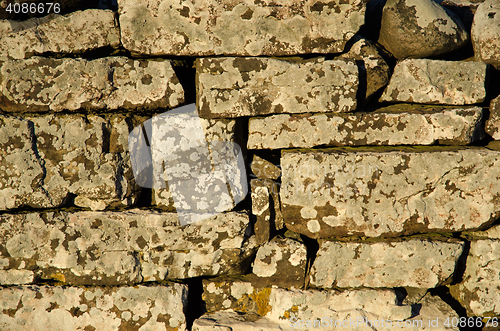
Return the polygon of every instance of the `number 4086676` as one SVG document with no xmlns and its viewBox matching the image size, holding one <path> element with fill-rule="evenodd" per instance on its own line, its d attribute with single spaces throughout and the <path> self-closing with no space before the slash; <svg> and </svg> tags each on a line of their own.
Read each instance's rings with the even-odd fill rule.
<svg viewBox="0 0 500 331">
<path fill-rule="evenodd" d="M 59 13 L 61 10 L 59 3 L 9 3 L 5 10 L 6 12 L 18 14 L 21 13 L 25 14 L 29 13 L 34 14 L 40 14 Z"/>
</svg>

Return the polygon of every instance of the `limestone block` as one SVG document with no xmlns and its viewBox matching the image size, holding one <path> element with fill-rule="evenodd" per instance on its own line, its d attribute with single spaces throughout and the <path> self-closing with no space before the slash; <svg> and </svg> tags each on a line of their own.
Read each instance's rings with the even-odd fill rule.
<svg viewBox="0 0 500 331">
<path fill-rule="evenodd" d="M 3 214 L 0 218 L 0 279 L 6 281 L 1 285 L 31 283 L 34 277 L 45 279 L 53 279 L 64 283 L 78 285 L 117 285 L 132 284 L 143 281 L 159 281 L 192 277 L 239 273 L 245 271 L 249 263 L 245 261 L 252 255 L 255 249 L 253 239 L 249 239 L 245 234 L 249 223 L 248 215 L 234 212 L 224 214 L 180 228 L 177 215 L 172 213 L 163 213 L 136 209 L 122 212 L 93 212 L 89 211 L 71 212 L 52 212 L 17 214 Z"/>
<path fill-rule="evenodd" d="M 388 147 L 344 148 L 317 150 L 282 151 L 282 185 L 280 189 L 283 216 L 288 229 L 314 238 L 353 235 L 362 235 L 371 237 L 409 235 L 415 233 L 474 230 L 495 220 L 500 211 L 500 152 L 488 148 L 474 147 Z"/>
<path fill-rule="evenodd" d="M 459 18 L 451 12 L 432 0 L 388 0 L 383 10 L 380 34 L 378 42 L 394 55 L 397 59 L 412 58 L 423 58 L 442 54 L 459 49 L 466 44 L 469 39 L 468 34 Z"/>
<path fill-rule="evenodd" d="M 80 53 L 107 46 L 118 47 L 120 43 L 120 32 L 112 10 L 89 9 L 82 11 L 77 11 L 63 16 L 54 14 L 39 18 L 34 18 L 24 21 L 0 20 L 0 60 L 13 59 L 24 59 L 38 54 L 47 53 Z"/>
<path fill-rule="evenodd" d="M 300 288 L 304 286 L 307 258 L 307 253 L 305 245 L 299 242 L 289 238 L 281 238 L 275 237 L 270 242 L 266 243 L 259 248 L 253 264 L 253 273 L 259 277 L 268 279 L 270 282 L 280 283 L 280 287 L 291 287 Z"/>
<path fill-rule="evenodd" d="M 271 56 L 311 53 L 337 53 L 342 52 L 346 43 L 359 29 L 364 23 L 366 0 L 334 0 L 327 4 L 314 2 L 305 2 L 297 0 L 287 1 L 273 1 L 267 0 L 256 2 L 248 0 L 238 2 L 224 1 L 215 2 L 206 0 L 187 1 L 159 0 L 151 0 L 139 2 L 131 0 L 119 0 L 119 16 L 122 42 L 125 48 L 132 52 L 147 55 L 204 56 L 208 55 Z"/>
<path fill-rule="evenodd" d="M 356 243 L 350 242 L 323 241 L 320 245 L 317 256 L 311 269 L 310 278 L 310 285 L 322 288 L 391 287 L 403 287 L 432 288 L 441 284 L 453 274 L 456 263 L 462 253 L 464 244 L 460 242 L 446 242 L 414 240 L 399 242 Z"/>
<path fill-rule="evenodd" d="M 232 310 L 225 310 L 223 311 L 219 311 L 209 314 L 204 315 L 194 321 L 192 330 L 195 331 L 231 330 L 248 331 L 276 331 L 283 330 L 280 325 L 264 317 L 252 313 L 244 314 L 239 313 Z"/>
<path fill-rule="evenodd" d="M 252 214 L 255 220 L 254 231 L 257 242 L 260 244 L 267 242 L 270 238 L 270 236 L 273 231 L 283 229 L 284 224 L 279 197 L 279 183 L 273 181 L 268 179 L 257 179 L 259 178 L 250 180 L 252 206 Z"/>
<path fill-rule="evenodd" d="M 466 309 L 470 316 L 500 316 L 500 307 L 497 302 L 500 302 L 500 280 L 499 276 L 500 270 L 500 261 L 498 257 L 500 253 L 500 240 L 492 240 L 487 239 L 483 240 L 472 241 L 466 264 L 466 269 L 463 277 L 463 281 L 458 287 L 458 292 L 455 296 Z"/>
<path fill-rule="evenodd" d="M 253 175 L 260 179 L 270 179 L 277 180 L 281 175 L 281 171 L 279 167 L 274 164 L 274 163 L 256 155 L 253 155 L 252 161 L 250 165 Z"/>
<path fill-rule="evenodd" d="M 0 317 L 0 324 L 3 330 L 17 331 L 26 330 L 40 331 L 53 330 L 69 331 L 82 330 L 186 330 L 186 321 L 184 313 L 187 307 L 187 286 L 173 283 L 164 286 L 106 287 L 27 286 L 0 288 L 0 295 L 2 302 Z"/>
<path fill-rule="evenodd" d="M 74 115 L 47 115 L 22 118 L 10 116 L 2 116 L 0 130 L 0 168 L 3 175 L 0 181 L 0 209 L 9 209 L 21 207 L 46 208 L 59 206 L 73 197 L 76 205 L 98 209 L 102 209 L 112 204 L 122 204 L 129 205 L 135 202 L 139 189 L 132 180 L 126 138 L 128 134 L 127 117 L 123 115 L 114 115 L 105 117 Z"/>
<path fill-rule="evenodd" d="M 72 58 L 54 59 L 39 57 L 33 57 L 29 59 L 17 60 L 7 60 L 0 63 L 0 109 L 6 112 L 35 112 L 73 110 L 85 109 L 92 110 L 103 110 L 132 109 L 149 110 L 157 108 L 170 108 L 184 102 L 184 92 L 169 60 L 134 60 L 123 57 L 108 57 L 91 60 Z"/>
<path fill-rule="evenodd" d="M 482 126 L 483 111 L 480 107 L 444 109 L 437 107 L 433 107 L 424 111 L 416 110 L 386 111 L 382 109 L 375 112 L 366 113 L 358 112 L 351 114 L 337 114 L 333 113 L 300 115 L 280 114 L 263 117 L 250 118 L 249 125 L 247 148 L 253 149 L 309 148 L 322 145 L 327 146 L 397 145 L 431 145 L 437 143 L 448 145 L 465 145 L 484 138 L 484 130 Z"/>
<path fill-rule="evenodd" d="M 326 60 L 322 57 L 311 60 L 294 62 L 268 58 L 243 58 L 226 57 L 222 58 L 200 58 L 196 60 L 197 105 L 201 118 L 253 116 L 280 113 L 332 112 L 349 112 L 356 109 L 357 102 L 356 95 L 358 88 L 358 69 L 354 61 L 340 60 Z"/>
<path fill-rule="evenodd" d="M 491 64 L 497 69 L 500 69 L 500 43 L 499 39 L 500 33 L 500 3 L 495 0 L 487 0 L 479 5 L 474 16 L 471 32 L 471 37 L 476 60 Z"/>
<path fill-rule="evenodd" d="M 485 124 L 485 130 L 492 138 L 496 140 L 500 140 L 500 95 L 494 99 L 490 102 L 489 113 L 489 117 Z"/>
<path fill-rule="evenodd" d="M 35 12 L 22 13 L 22 7 L 20 8 L 20 12 L 16 13 L 14 8 L 10 7 L 11 11 L 7 11 L 7 8 L 9 8 L 9 1 L 4 1 L 0 2 L 0 19 L 7 19 L 24 20 L 26 16 L 30 18 L 35 17 L 41 17 L 47 15 L 47 12 L 50 8 L 50 13 L 58 11 L 62 14 L 67 13 L 73 12 L 85 8 L 94 8 L 99 4 L 97 8 L 103 9 L 104 8 L 108 9 L 110 6 L 105 6 L 105 2 L 108 2 L 109 0 L 61 0 L 57 2 L 59 4 L 58 8 L 49 5 L 45 6 L 39 10 L 32 10 Z M 39 1 L 35 0 L 27 0 L 26 3 L 35 3 L 39 4 Z"/>
<path fill-rule="evenodd" d="M 395 68 L 389 84 L 380 98 L 380 101 L 397 102 L 405 102 L 435 104 L 464 105 L 480 103 L 484 101 L 486 96 L 486 81 L 487 65 L 483 63 L 473 62 L 465 62 L 418 59 L 409 59 L 398 63 Z"/>
</svg>

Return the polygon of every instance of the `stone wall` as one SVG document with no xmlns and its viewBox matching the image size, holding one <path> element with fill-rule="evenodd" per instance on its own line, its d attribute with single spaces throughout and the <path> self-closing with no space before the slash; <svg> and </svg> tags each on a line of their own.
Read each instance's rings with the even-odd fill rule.
<svg viewBox="0 0 500 331">
<path fill-rule="evenodd" d="M 13 13 L 14 1 L 0 1 L 0 53 L 0 330 L 317 330 L 498 330 L 500 315 L 500 142 L 500 6 L 497 0 L 436 0 L 226 1 L 120 0 L 114 1 L 60 1 L 60 14 L 41 12 L 40 5 L 28 13 Z M 144 185 L 135 178 L 128 133 L 158 115 L 195 101 L 206 140 L 238 143 L 248 172 L 238 189 L 250 188 L 244 200 L 222 194 L 219 187 L 195 188 L 226 206 L 214 216 L 182 226 L 181 214 L 191 211 L 174 204 L 173 187 Z M 152 144 L 151 149 L 168 150 L 180 141 Z M 167 136 L 171 125 L 184 125 L 166 121 L 162 125 Z"/>
</svg>

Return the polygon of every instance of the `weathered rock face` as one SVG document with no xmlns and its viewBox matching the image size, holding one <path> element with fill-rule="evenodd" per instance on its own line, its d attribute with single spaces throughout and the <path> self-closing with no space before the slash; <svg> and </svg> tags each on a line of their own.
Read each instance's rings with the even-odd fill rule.
<svg viewBox="0 0 500 331">
<path fill-rule="evenodd" d="M 73 115 L 49 115 L 45 116 L 21 118 L 10 116 L 1 116 L 0 137 L 0 164 L 3 170 L 0 180 L 0 209 L 9 209 L 27 206 L 36 208 L 57 207 L 74 196 L 76 205 L 97 209 L 102 209 L 111 204 L 122 204 L 129 205 L 134 202 L 139 191 L 133 180 L 130 168 L 127 144 L 128 127 L 126 115 L 115 115 L 106 117 Z"/>
<path fill-rule="evenodd" d="M 449 145 L 458 145 L 469 144 L 484 137 L 484 133 L 481 123 L 483 112 L 480 107 L 447 109 L 432 107 L 406 111 L 404 106 L 399 110 L 397 105 L 386 110 L 382 109 L 370 113 L 336 114 L 332 113 L 299 115 L 279 114 L 266 117 L 257 117 L 249 119 L 248 149 L 274 149 L 300 147 L 309 148 L 322 145 L 329 146 L 397 145 L 429 145 L 437 143 Z"/>
<path fill-rule="evenodd" d="M 306 247 L 301 243 L 289 238 L 274 238 L 259 248 L 253 266 L 253 273 L 259 277 L 268 279 L 271 282 L 279 283 L 281 287 L 294 287 L 299 288 L 304 286 L 305 272 L 306 268 L 307 256 Z"/>
<path fill-rule="evenodd" d="M 268 179 L 250 179 L 252 207 L 252 214 L 255 219 L 254 230 L 257 242 L 262 244 L 270 240 L 271 231 L 282 229 L 284 225 L 283 217 L 281 211 L 281 207 L 279 195 L 279 185 L 278 183 Z"/>
<path fill-rule="evenodd" d="M 76 110 L 83 108 L 92 110 L 141 109 L 152 109 L 160 107 L 170 108 L 184 102 L 184 92 L 169 61 L 165 60 L 134 60 L 123 57 L 107 57 L 94 60 L 74 59 L 54 59 L 39 57 L 34 57 L 26 60 L 8 60 L 0 63 L 0 109 L 8 112 L 23 111 L 21 112 Z"/>
<path fill-rule="evenodd" d="M 389 287 L 405 287 L 432 288 L 441 284 L 453 274 L 457 260 L 462 253 L 464 244 L 460 242 L 445 242 L 417 240 L 408 240 L 410 241 L 398 242 L 361 243 L 328 241 L 323 241 L 320 245 L 318 253 L 311 270 L 310 279 L 310 285 L 322 288 Z"/>
<path fill-rule="evenodd" d="M 138 3 L 132 0 L 118 0 L 122 44 L 131 52 L 149 55 L 182 55 L 191 56 L 214 55 L 239 55 L 248 56 L 269 55 L 273 56 L 309 53 L 336 53 L 342 51 L 346 43 L 358 30 L 364 22 L 365 0 L 349 0 L 343 1 L 335 0 L 327 4 L 319 2 L 285 1 L 272 2 L 268 0 L 257 2 L 247 0 L 239 3 L 228 1 L 213 2 L 204 0 L 188 1 L 152 0 Z"/>
<path fill-rule="evenodd" d="M 500 3 L 495 0 L 487 0 L 478 6 L 477 10 L 474 16 L 471 33 L 471 37 L 476 60 L 491 64 L 497 69 L 500 69 L 500 42 L 498 37 L 500 34 Z"/>
<path fill-rule="evenodd" d="M 435 2 L 431 0 L 388 0 L 383 9 L 381 28 L 378 42 L 394 55 L 397 59 L 412 58 L 423 58 L 446 53 L 451 51 L 456 50 L 465 45 L 469 38 L 468 34 L 464 28 L 458 17 Z"/>
<path fill-rule="evenodd" d="M 500 280 L 498 274 L 500 267 L 500 261 L 498 257 L 500 253 L 500 241 L 498 240 L 482 240 L 472 241 L 471 244 L 465 272 L 463 277 L 463 281 L 458 288 L 461 291 L 455 296 L 466 309 L 470 316 L 500 316 L 500 308 L 498 304 L 500 301 Z"/>
<path fill-rule="evenodd" d="M 251 162 L 250 167 L 252 172 L 257 178 L 262 179 L 269 179 L 276 180 L 281 176 L 281 172 L 280 168 L 270 161 L 260 157 L 256 155 L 254 155 Z"/>
<path fill-rule="evenodd" d="M 187 286 L 179 284 L 170 284 L 166 286 L 108 287 L 95 287 L 29 286 L 1 288 L 0 293 L 2 300 L 0 323 L 3 329 L 12 331 L 23 330 L 43 331 L 53 329 L 65 331 L 84 330 L 137 330 L 141 329 L 160 330 L 186 330 L 186 324 L 184 312 L 187 306 Z"/>
<path fill-rule="evenodd" d="M 40 18 L 35 18 L 23 21 L 0 20 L 0 60 L 13 59 L 21 59 L 48 52 L 55 53 L 80 53 L 107 46 L 116 47 L 120 44 L 120 33 L 113 12 L 109 10 L 89 9 L 90 10 L 79 11 L 62 16 L 53 14 Z"/>
<path fill-rule="evenodd" d="M 252 116 L 276 113 L 336 112 L 348 112 L 356 109 L 357 102 L 356 95 L 358 87 L 358 69 L 354 61 L 338 60 L 327 60 L 320 58 L 309 61 L 292 62 L 269 58 L 200 58 L 196 60 L 197 105 L 201 118 Z M 299 82 L 296 77 L 302 77 Z"/>
<path fill-rule="evenodd" d="M 342 148 L 338 149 L 282 152 L 282 185 L 280 192 L 283 215 L 288 229 L 314 238 L 349 235 L 386 236 L 427 232 L 456 231 L 475 229 L 496 219 L 500 212 L 500 184 L 500 152 L 484 148 L 439 147 L 425 148 Z"/>
<path fill-rule="evenodd" d="M 252 313 L 243 314 L 230 310 L 223 311 L 219 311 L 209 314 L 204 315 L 194 321 L 192 331 L 206 331 L 226 329 L 227 330 L 263 330 L 274 331 L 283 330 L 281 326 L 267 318 L 259 316 L 258 314 Z"/>
<path fill-rule="evenodd" d="M 483 102 L 486 96 L 486 81 L 487 65 L 482 63 L 472 62 L 456 62 L 436 60 L 414 59 L 416 60 L 406 60 L 398 63 L 395 68 L 389 84 L 380 99 L 380 101 L 397 102 L 408 102 L 434 104 L 445 104 L 456 105 L 473 104 Z"/>
<path fill-rule="evenodd" d="M 496 140 L 500 140 L 500 95 L 494 99 L 490 102 L 489 113 L 489 117 L 485 124 L 485 130 L 492 138 Z"/>
<path fill-rule="evenodd" d="M 248 215 L 235 212 L 220 214 L 215 217 L 180 228 L 177 215 L 172 213 L 163 213 L 136 210 L 121 212 L 54 212 L 19 214 L 15 215 L 5 214 L 1 216 L 0 235 L 0 258 L 2 270 L 0 278 L 5 281 L 4 285 L 30 283 L 35 276 L 44 279 L 54 279 L 68 284 L 85 285 L 108 285 L 131 284 L 143 281 L 158 281 L 170 279 L 237 273 L 245 271 L 248 266 L 246 259 L 254 252 L 253 240 L 248 241 L 245 233 L 249 224 Z"/>
</svg>

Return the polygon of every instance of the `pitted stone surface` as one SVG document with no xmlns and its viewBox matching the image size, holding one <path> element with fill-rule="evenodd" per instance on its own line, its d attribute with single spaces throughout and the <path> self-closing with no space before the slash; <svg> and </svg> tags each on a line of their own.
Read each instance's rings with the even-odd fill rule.
<svg viewBox="0 0 500 331">
<path fill-rule="evenodd" d="M 485 130 L 492 138 L 496 140 L 500 140 L 500 95 L 494 99 L 490 102 L 489 113 L 489 117 L 485 124 Z"/>
<path fill-rule="evenodd" d="M 117 47 L 120 42 L 120 33 L 113 12 L 109 10 L 90 9 L 74 12 L 63 16 L 54 14 L 39 18 L 34 18 L 24 21 L 0 20 L 0 60 L 13 59 L 21 59 L 48 52 L 55 53 L 80 53 L 106 46 Z"/>
<path fill-rule="evenodd" d="M 480 103 L 484 101 L 486 96 L 486 79 L 487 65 L 483 63 L 473 62 L 465 62 L 417 59 L 409 59 L 398 63 L 395 68 L 389 84 L 380 98 L 380 101 L 397 102 L 405 102 L 435 104 L 464 105 Z"/>
<path fill-rule="evenodd" d="M 123 115 L 113 115 L 108 117 L 73 115 L 49 115 L 45 116 L 20 118 L 11 116 L 2 116 L 0 130 L 0 168 L 4 175 L 0 180 L 0 209 L 9 209 L 27 206 L 35 208 L 44 208 L 61 206 L 71 196 L 75 197 L 75 204 L 84 207 L 90 207 L 94 209 L 102 209 L 112 204 L 132 204 L 137 197 L 138 189 L 133 181 L 129 161 L 127 141 L 128 130 L 127 117 Z"/>
<path fill-rule="evenodd" d="M 459 292 L 456 297 L 471 316 L 500 316 L 500 281 L 499 277 L 500 263 L 498 256 L 500 256 L 500 240 L 495 240 L 482 240 L 472 241 L 471 244 L 465 272 L 463 278 L 463 282 L 458 286 Z"/>
<path fill-rule="evenodd" d="M 225 310 L 223 311 L 218 311 L 211 314 L 206 314 L 202 316 L 194 321 L 192 330 L 195 331 L 231 330 L 246 331 L 274 331 L 283 330 L 283 328 L 278 324 L 265 317 L 262 317 L 254 313 L 241 314 L 232 310 Z"/>
<path fill-rule="evenodd" d="M 299 115 L 280 114 L 263 117 L 257 117 L 249 119 L 248 149 L 275 149 L 299 147 L 309 148 L 322 145 L 327 146 L 397 145 L 429 145 L 437 143 L 449 145 L 465 145 L 481 139 L 485 135 L 481 123 L 483 112 L 482 108 L 477 107 L 456 109 L 443 109 L 437 108 L 426 111 L 400 111 L 391 112 L 382 110 L 370 113 L 336 114 L 332 113 Z"/>
<path fill-rule="evenodd" d="M 283 215 L 288 229 L 313 238 L 352 235 L 362 235 L 370 237 L 408 235 L 414 233 L 473 230 L 498 218 L 500 211 L 500 152 L 486 148 L 437 147 L 405 147 L 342 148 L 319 150 L 282 152 L 282 184 L 280 191 Z"/>
<path fill-rule="evenodd" d="M 87 109 L 91 110 L 142 109 L 153 109 L 161 107 L 169 108 L 177 106 L 184 101 L 184 92 L 169 60 L 134 60 L 123 57 L 109 57 L 92 60 L 66 58 L 62 59 L 54 59 L 39 57 L 34 57 L 29 59 L 17 60 L 8 60 L 0 63 L 0 109 L 6 112 L 14 112 L 55 111 Z"/>
<path fill-rule="evenodd" d="M 322 58 L 317 58 L 313 60 L 293 62 L 269 58 L 243 58 L 226 57 L 222 58 L 200 58 L 196 60 L 197 104 L 201 117 L 209 118 L 220 117 L 233 117 L 263 115 L 275 113 L 336 112 L 349 112 L 355 110 L 357 105 L 356 95 L 359 82 L 357 65 L 352 61 L 342 60 L 326 60 Z"/>
<path fill-rule="evenodd" d="M 378 42 L 394 55 L 397 59 L 412 58 L 421 58 L 438 55 L 459 49 L 466 44 L 469 39 L 468 34 L 459 18 L 450 11 L 445 9 L 437 3 L 431 0 L 388 0 L 383 10 L 380 34 Z"/>
<path fill-rule="evenodd" d="M 471 37 L 476 60 L 491 64 L 497 69 L 500 69 L 500 43 L 499 39 L 500 31 L 500 3 L 495 0 L 487 0 L 479 5 L 475 14 L 471 30 Z"/>
<path fill-rule="evenodd" d="M 228 309 L 243 313 L 255 313 L 283 326 L 288 327 L 284 330 L 290 330 L 290 318 L 306 320 L 326 316 L 341 320 L 350 318 L 354 320 L 361 316 L 373 318 L 379 318 L 389 319 L 394 321 L 406 319 L 411 317 L 411 306 L 397 306 L 396 301 L 396 293 L 391 290 L 375 290 L 371 289 L 349 290 L 342 292 L 327 290 L 322 291 L 314 290 L 305 290 L 277 288 L 270 283 L 268 287 L 256 287 L 249 282 L 214 279 L 216 280 L 203 280 L 203 299 L 208 313 Z"/>
<path fill-rule="evenodd" d="M 253 241 L 244 235 L 250 222 L 247 215 L 235 212 L 227 213 L 183 227 L 179 227 L 177 214 L 137 210 L 120 212 L 53 212 L 18 214 L 3 214 L 0 219 L 0 265 L 2 270 L 0 278 L 7 283 L 1 285 L 30 283 L 34 276 L 44 279 L 51 279 L 70 284 L 81 285 L 115 285 L 132 284 L 143 281 L 157 281 L 202 276 L 210 276 L 243 272 L 247 266 L 245 260 L 254 250 Z"/>
<path fill-rule="evenodd" d="M 366 0 L 335 0 L 328 3 L 316 2 L 303 2 L 298 0 L 286 1 L 274 1 L 266 0 L 257 2 L 248 0 L 238 2 L 197 0 L 193 1 L 151 0 L 140 2 L 129 0 L 118 0 L 122 44 L 131 52 L 149 55 L 183 55 L 187 56 L 226 55 L 254 56 L 265 55 L 275 56 L 308 53 L 337 53 L 342 52 L 346 43 L 359 29 L 364 23 Z"/>
<path fill-rule="evenodd" d="M 179 283 L 159 286 L 111 287 L 75 287 L 53 286 L 24 286 L 4 288 L 0 288 L 0 295 L 2 302 L 0 317 L 0 324 L 3 330 L 17 331 L 26 330 L 40 331 L 53 330 L 69 331 L 80 330 L 186 330 L 186 322 L 184 313 L 187 307 L 187 286 Z"/>
<path fill-rule="evenodd" d="M 305 245 L 299 242 L 289 238 L 281 238 L 275 237 L 270 242 L 266 243 L 259 248 L 253 265 L 253 273 L 259 277 L 267 279 L 272 282 L 279 282 L 281 287 L 292 287 L 300 288 L 304 286 L 305 275 L 307 258 L 307 254 Z"/>
<path fill-rule="evenodd" d="M 311 269 L 310 280 L 311 285 L 322 288 L 332 288 L 336 287 L 345 288 L 368 287 L 376 288 L 381 287 L 405 287 L 432 288 L 441 284 L 453 274 L 456 263 L 462 253 L 464 244 L 460 242 L 447 242 L 415 240 L 400 242 L 360 243 L 347 242 L 323 241 L 320 245 L 317 256 Z"/>
</svg>

